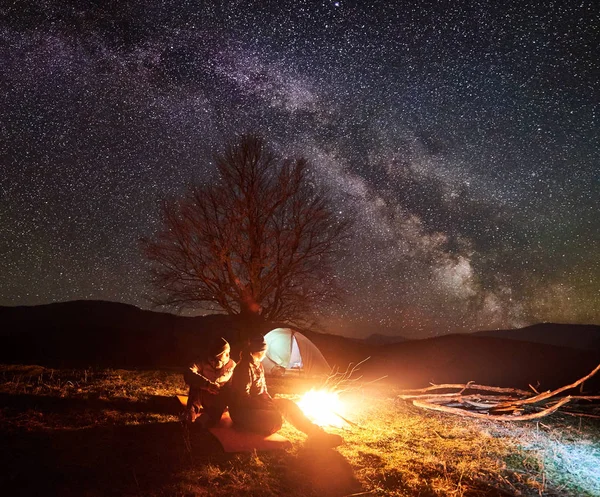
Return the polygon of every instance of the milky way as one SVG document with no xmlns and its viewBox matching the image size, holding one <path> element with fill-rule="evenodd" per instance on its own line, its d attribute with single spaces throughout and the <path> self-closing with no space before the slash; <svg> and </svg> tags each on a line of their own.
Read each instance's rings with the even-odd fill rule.
<svg viewBox="0 0 600 497">
<path fill-rule="evenodd" d="M 600 323 L 600 26 L 598 2 L 458 2 L 320 2 L 50 1 L 15 2 L 0 7 L 0 305 L 30 305 L 76 299 L 106 299 L 147 307 L 146 268 L 137 241 L 158 229 L 158 200 L 181 194 L 189 183 L 214 178 L 212 153 L 238 133 L 259 132 L 284 156 L 306 156 L 315 168 L 317 180 L 330 187 L 340 212 L 357 216 L 354 239 L 339 269 L 338 279 L 346 292 L 344 304 L 325 306 L 322 324 L 328 332 L 362 336 L 378 331 L 416 337 L 486 328 L 513 327 L 544 321 Z"/>
</svg>

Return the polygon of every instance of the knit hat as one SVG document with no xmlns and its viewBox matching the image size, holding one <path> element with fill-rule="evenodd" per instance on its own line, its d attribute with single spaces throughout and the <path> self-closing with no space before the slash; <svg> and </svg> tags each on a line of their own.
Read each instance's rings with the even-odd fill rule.
<svg viewBox="0 0 600 497">
<path fill-rule="evenodd" d="M 209 346 L 207 351 L 209 357 L 217 357 L 221 355 L 226 352 L 230 351 L 230 345 L 224 338 L 220 337 L 213 340 Z"/>
<path fill-rule="evenodd" d="M 263 336 L 258 336 L 251 339 L 248 344 L 248 350 L 250 353 L 261 352 L 266 350 L 267 348 L 267 344 Z"/>
</svg>

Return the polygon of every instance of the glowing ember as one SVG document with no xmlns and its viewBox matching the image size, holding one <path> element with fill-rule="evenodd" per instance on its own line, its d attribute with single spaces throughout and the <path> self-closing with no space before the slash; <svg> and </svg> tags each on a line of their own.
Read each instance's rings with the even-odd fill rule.
<svg viewBox="0 0 600 497">
<path fill-rule="evenodd" d="M 343 415 L 342 408 L 342 404 L 339 399 L 337 393 L 323 390 L 309 390 L 298 403 L 299 406 L 307 417 L 316 424 L 320 426 L 331 426 L 342 427 L 344 422 L 337 414 Z"/>
</svg>

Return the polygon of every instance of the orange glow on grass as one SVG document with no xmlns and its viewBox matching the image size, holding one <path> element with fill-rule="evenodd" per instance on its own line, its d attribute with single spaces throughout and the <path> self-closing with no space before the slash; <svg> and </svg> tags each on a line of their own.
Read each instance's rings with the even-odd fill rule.
<svg viewBox="0 0 600 497">
<path fill-rule="evenodd" d="M 343 410 L 343 405 L 338 397 L 338 393 L 324 390 L 309 390 L 298 403 L 298 405 L 304 413 L 311 421 L 320 426 L 328 426 L 343 427 L 344 421 L 336 414 L 344 415 Z"/>
</svg>

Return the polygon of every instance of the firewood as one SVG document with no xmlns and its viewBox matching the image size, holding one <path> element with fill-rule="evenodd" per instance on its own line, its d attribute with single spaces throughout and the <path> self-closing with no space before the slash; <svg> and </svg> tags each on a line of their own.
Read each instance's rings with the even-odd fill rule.
<svg viewBox="0 0 600 497">
<path fill-rule="evenodd" d="M 489 403 L 485 402 L 480 402 L 468 400 L 464 400 L 464 404 L 474 407 L 476 409 L 482 409 L 489 410 L 493 408 L 496 404 Z"/>
<path fill-rule="evenodd" d="M 397 398 L 405 400 L 412 400 L 415 406 L 427 409 L 484 419 L 508 421 L 513 420 L 524 420 L 540 418 L 554 412 L 561 406 L 571 401 L 578 400 L 584 400 L 589 401 L 600 400 L 600 396 L 573 395 L 561 398 L 551 406 L 543 405 L 561 393 L 581 385 L 600 370 L 600 363 L 592 372 L 573 383 L 554 390 L 538 393 L 536 389 L 530 385 L 536 395 L 518 389 L 478 385 L 471 382 L 464 384 L 450 384 L 432 385 L 423 389 L 404 390 Z M 479 390 L 485 392 L 496 392 L 510 395 L 462 394 L 467 390 Z M 526 406 L 531 406 L 530 409 L 538 409 L 538 411 L 530 414 L 521 414 Z M 435 393 L 437 390 L 459 389 L 459 392 L 441 393 Z M 594 415 L 580 414 L 584 416 L 595 417 Z M 579 415 L 570 411 L 569 415 Z M 543 404 L 537 407 L 532 404 Z M 476 411 L 486 410 L 486 413 Z M 526 398 L 515 398 L 519 396 Z"/>
<path fill-rule="evenodd" d="M 572 416 L 581 417 L 586 417 L 596 419 L 600 419 L 600 415 L 592 414 L 588 413 L 574 412 L 575 411 L 562 410 L 561 413 L 564 414 Z"/>
<path fill-rule="evenodd" d="M 400 391 L 404 395 L 424 393 L 436 390 L 447 389 L 479 390 L 514 394 L 522 396 L 529 396 L 530 392 L 523 390 L 514 388 L 502 387 L 498 387 L 475 384 L 469 381 L 467 384 L 442 384 L 438 385 L 434 384 L 428 387 L 419 389 L 408 389 Z"/>
<path fill-rule="evenodd" d="M 543 393 L 526 399 L 522 399 L 517 401 L 511 402 L 512 405 L 518 405 L 533 404 L 553 397 L 565 391 L 576 387 L 581 384 L 588 379 L 595 375 L 600 369 L 600 363 L 592 372 L 582 378 L 571 384 L 564 386 L 552 391 L 548 391 Z M 498 407 L 502 407 L 501 403 Z"/>
<path fill-rule="evenodd" d="M 417 394 L 409 395 L 398 395 L 398 398 L 403 400 L 420 399 L 435 401 L 439 399 L 442 403 L 446 398 L 448 401 L 466 399 L 466 400 L 475 399 L 489 401 L 506 401 L 516 398 L 513 396 L 500 396 L 476 394 L 464 395 L 457 393 L 447 393 L 445 394 L 433 394 L 415 395 Z"/>
<path fill-rule="evenodd" d="M 467 417 L 499 421 L 523 421 L 540 418 L 548 415 L 556 411 L 563 405 L 567 403 L 571 400 L 570 395 L 561 399 L 553 405 L 541 411 L 534 413 L 522 415 L 516 415 L 512 414 L 504 415 L 486 414 L 459 408 L 444 406 L 424 401 L 417 400 L 413 400 L 413 405 L 426 409 L 454 414 Z"/>
<path fill-rule="evenodd" d="M 588 401 L 596 400 L 600 400 L 600 396 L 585 396 L 573 395 L 572 398 L 574 400 L 590 400 Z"/>
</svg>

